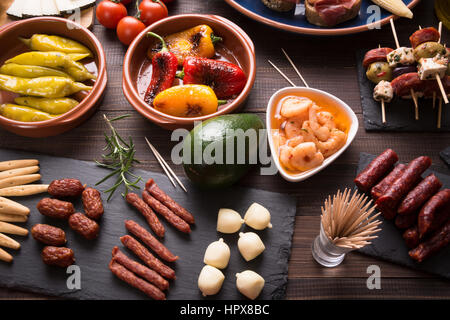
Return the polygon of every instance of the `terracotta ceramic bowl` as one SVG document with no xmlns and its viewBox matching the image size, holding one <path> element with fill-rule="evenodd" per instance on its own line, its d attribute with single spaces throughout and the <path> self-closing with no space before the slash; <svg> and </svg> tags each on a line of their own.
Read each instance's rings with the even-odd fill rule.
<svg viewBox="0 0 450 320">
<path fill-rule="evenodd" d="M 232 112 L 239 108 L 245 101 L 254 83 L 256 71 L 254 46 L 250 38 L 242 29 L 232 22 L 222 17 L 213 15 L 186 14 L 168 17 L 153 24 L 140 33 L 130 46 L 125 56 L 123 70 L 123 88 L 125 96 L 134 108 L 142 115 L 163 128 L 171 130 L 178 128 L 192 128 L 195 121 L 202 121 L 214 117 Z M 205 116 L 188 118 L 171 116 L 156 110 L 144 101 L 143 96 L 151 78 L 151 72 L 147 71 L 151 63 L 146 54 L 149 47 L 156 43 L 154 37 L 147 37 L 147 32 L 151 31 L 164 36 L 171 34 L 196 26 L 201 24 L 208 24 L 213 30 L 215 35 L 222 37 L 223 41 L 216 45 L 216 51 L 223 56 L 227 55 L 227 59 L 241 67 L 247 76 L 247 82 L 242 92 L 227 104 L 220 107 L 217 112 Z"/>
<path fill-rule="evenodd" d="M 93 113 L 103 95 L 107 82 L 106 63 L 105 54 L 101 44 L 97 38 L 87 29 L 78 24 L 66 19 L 54 17 L 45 17 L 41 18 L 33 18 L 11 23 L 0 28 L 0 42 L 4 49 L 0 51 L 0 66 L 5 61 L 19 53 L 27 51 L 24 45 L 18 37 L 30 37 L 34 34 L 39 33 L 63 36 L 77 41 L 88 47 L 94 53 L 94 60 L 97 70 L 97 79 L 91 91 L 87 93 L 80 103 L 74 108 L 68 112 L 56 118 L 50 120 L 35 122 L 24 122 L 16 121 L 0 116 L 0 126 L 7 130 L 19 135 L 30 137 L 44 137 L 57 135 L 72 129 L 76 127 L 89 118 Z M 0 90 L 0 103 L 7 103 L 12 102 L 13 97 Z"/>
</svg>

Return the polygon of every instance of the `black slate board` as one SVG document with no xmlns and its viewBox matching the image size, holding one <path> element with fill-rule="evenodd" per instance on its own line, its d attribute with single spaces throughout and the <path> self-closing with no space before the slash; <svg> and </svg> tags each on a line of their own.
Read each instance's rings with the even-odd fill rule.
<svg viewBox="0 0 450 320">
<path fill-rule="evenodd" d="M 160 187 L 183 206 L 192 212 L 196 219 L 196 225 L 190 235 L 181 234 L 161 219 L 166 228 L 166 235 L 163 243 L 175 254 L 179 256 L 179 260 L 170 265 L 175 269 L 177 276 L 176 281 L 171 281 L 167 299 L 203 299 L 197 285 L 197 278 L 203 266 L 203 255 L 206 248 L 210 243 L 222 237 L 231 249 L 231 259 L 228 268 L 223 271 L 226 278 L 220 293 L 209 299 L 244 299 L 235 288 L 235 273 L 248 269 L 256 271 L 265 278 L 266 284 L 259 299 L 284 299 L 287 282 L 288 262 L 290 254 L 296 209 L 296 200 L 291 196 L 254 189 L 237 187 L 213 192 L 200 191 L 194 188 L 187 179 L 183 180 L 188 190 L 187 195 L 179 188 L 175 189 L 165 175 L 135 169 L 135 173 L 146 179 L 153 177 Z M 126 203 L 118 192 L 108 204 L 104 200 L 105 214 L 100 223 L 101 230 L 99 238 L 93 241 L 85 240 L 69 228 L 67 223 L 44 217 L 35 209 L 38 201 L 48 195 L 44 194 L 17 199 L 31 209 L 30 219 L 23 225 L 29 229 L 36 223 L 46 223 L 60 227 L 66 231 L 69 247 L 74 250 L 76 261 L 81 270 L 81 290 L 68 290 L 66 283 L 68 276 L 65 269 L 43 265 L 40 256 L 40 251 L 43 246 L 30 237 L 11 236 L 21 243 L 22 247 L 18 252 L 7 249 L 14 257 L 13 264 L 8 264 L 0 261 L 0 286 L 5 287 L 73 299 L 146 299 L 145 295 L 116 278 L 108 269 L 112 248 L 117 245 L 132 258 L 140 260 L 122 246 L 119 237 L 125 234 L 124 220 L 132 219 L 149 229 L 143 217 Z M 237 248 L 237 234 L 229 235 L 222 235 L 216 232 L 216 219 L 219 208 L 225 207 L 236 209 L 242 216 L 253 202 L 257 202 L 268 208 L 272 215 L 273 229 L 258 232 L 266 246 L 265 253 L 248 263 L 242 258 Z M 92 162 L 88 162 L 8 150 L 0 150 L 0 161 L 15 159 L 32 158 L 40 159 L 42 183 L 48 183 L 55 179 L 67 177 L 75 177 L 91 187 L 109 171 L 98 167 Z M 83 210 L 80 201 L 75 203 L 77 210 Z M 250 231 L 250 228 L 244 226 L 241 231 Z M 101 185 L 101 190 L 106 190 L 108 185 Z"/>
<path fill-rule="evenodd" d="M 450 168 L 450 146 L 440 152 L 440 156 L 442 160 L 446 163 L 449 168 Z"/>
<path fill-rule="evenodd" d="M 365 247 L 359 250 L 359 252 L 378 258 L 409 267 L 441 276 L 450 279 L 450 246 L 448 246 L 422 263 L 418 263 L 409 257 L 408 252 L 409 250 L 403 239 L 401 230 L 395 227 L 394 222 L 385 220 L 380 216 L 379 220 L 382 220 L 381 230 L 378 235 L 379 237 L 373 240 L 371 245 Z M 443 184 L 443 188 L 450 188 L 450 178 L 449 171 L 433 166 L 423 174 L 424 177 L 432 172 L 440 179 Z M 375 157 L 374 155 L 361 153 L 357 173 L 361 172 Z"/>
<path fill-rule="evenodd" d="M 415 120 L 414 102 L 410 99 L 403 99 L 396 97 L 389 103 L 386 104 L 386 123 L 382 124 L 381 108 L 381 104 L 373 99 L 373 90 L 375 86 L 365 75 L 366 71 L 362 64 L 365 51 L 359 51 L 356 55 L 356 61 L 361 101 L 363 111 L 364 127 L 366 131 L 384 131 L 407 132 L 442 132 L 450 131 L 450 109 L 443 101 L 442 112 L 441 128 L 437 129 L 438 99 L 436 99 L 436 106 L 434 110 L 432 107 L 432 99 L 419 98 L 419 120 Z"/>
</svg>

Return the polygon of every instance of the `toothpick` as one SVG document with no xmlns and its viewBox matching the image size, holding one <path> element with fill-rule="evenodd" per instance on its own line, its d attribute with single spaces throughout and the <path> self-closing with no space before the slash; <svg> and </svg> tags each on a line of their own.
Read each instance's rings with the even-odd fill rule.
<svg viewBox="0 0 450 320">
<path fill-rule="evenodd" d="M 383 124 L 386 123 L 385 105 L 385 102 L 383 98 L 381 101 L 382 117 L 382 122 Z"/>
<path fill-rule="evenodd" d="M 442 21 L 440 21 L 438 27 L 438 31 L 440 36 L 438 42 L 439 44 L 441 41 L 442 27 Z"/>
<path fill-rule="evenodd" d="M 442 96 L 446 105 L 447 103 L 448 105 L 449 101 L 441 80 L 438 73 L 436 73 L 435 76 L 436 80 L 438 83 Z"/>
<path fill-rule="evenodd" d="M 309 86 L 303 77 L 300 72 L 295 65 L 287 53 L 282 47 L 281 49 L 282 51 L 285 56 L 290 63 L 291 65 L 294 69 L 304 84 L 305 86 L 309 88 Z"/>
<path fill-rule="evenodd" d="M 282 71 L 273 63 L 269 60 L 268 61 L 272 66 L 273 67 L 290 83 L 293 87 L 297 87 L 296 86 Z"/>
<path fill-rule="evenodd" d="M 399 47 L 400 49 L 400 47 L 396 31 L 395 26 L 393 20 L 394 19 L 390 19 L 390 23 L 391 27 L 395 42 L 397 50 Z"/>
<path fill-rule="evenodd" d="M 418 101 L 415 93 L 413 89 L 410 89 L 410 93 L 412 97 L 414 103 L 415 109 L 415 120 L 419 120 L 419 110 Z"/>
</svg>

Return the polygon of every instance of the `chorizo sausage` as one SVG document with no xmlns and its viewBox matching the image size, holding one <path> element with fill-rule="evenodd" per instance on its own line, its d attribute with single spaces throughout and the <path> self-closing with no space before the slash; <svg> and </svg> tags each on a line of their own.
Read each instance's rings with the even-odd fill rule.
<svg viewBox="0 0 450 320">
<path fill-rule="evenodd" d="M 82 199 L 84 210 L 86 216 L 92 219 L 96 220 L 100 219 L 104 212 L 104 210 L 100 192 L 97 190 L 93 188 L 86 188 L 82 193 Z"/>
<path fill-rule="evenodd" d="M 418 212 L 415 212 L 415 213 L 404 215 L 397 215 L 395 218 L 395 224 L 397 228 L 401 229 L 405 229 L 409 228 L 417 223 Z"/>
<path fill-rule="evenodd" d="M 169 286 L 169 282 L 158 274 L 158 273 L 131 259 L 122 252 L 121 252 L 117 246 L 112 249 L 113 261 L 117 262 L 126 268 L 149 282 L 153 284 L 162 290 L 167 290 Z"/>
<path fill-rule="evenodd" d="M 159 220 L 156 215 L 153 211 L 137 194 L 133 193 L 127 193 L 126 198 L 127 202 L 134 206 L 145 218 L 150 227 L 155 233 L 158 237 L 164 237 L 165 231 L 164 227 Z"/>
<path fill-rule="evenodd" d="M 401 200 L 414 186 L 420 178 L 421 174 L 431 165 L 431 159 L 425 156 L 421 156 L 411 161 L 403 173 L 391 186 L 384 195 L 379 198 L 376 202 L 377 207 L 383 214 L 386 219 L 390 219 L 394 218 L 397 211 L 397 206 Z"/>
<path fill-rule="evenodd" d="M 120 238 L 121 241 L 125 247 L 126 247 L 139 257 L 144 263 L 152 269 L 157 272 L 164 277 L 170 279 L 175 279 L 175 271 L 161 262 L 160 260 L 155 257 L 141 244 L 135 239 L 129 235 L 125 235 Z"/>
<path fill-rule="evenodd" d="M 44 224 L 37 224 L 32 227 L 31 232 L 34 239 L 48 245 L 53 246 L 59 246 L 63 245 L 67 242 L 65 232 L 61 229 L 50 225 Z"/>
<path fill-rule="evenodd" d="M 421 44 L 425 42 L 438 42 L 440 38 L 440 35 L 438 31 L 433 27 L 427 27 L 429 28 L 425 28 L 418 30 L 411 35 L 409 39 L 411 44 L 412 48 L 415 48 Z"/>
<path fill-rule="evenodd" d="M 400 97 L 405 97 L 411 95 L 411 89 L 417 92 L 421 92 L 425 87 L 425 81 L 421 80 L 417 72 L 412 72 L 410 73 L 406 73 L 392 80 L 391 84 L 395 94 Z"/>
<path fill-rule="evenodd" d="M 411 249 L 417 247 L 420 241 L 420 238 L 418 228 L 416 224 L 415 226 L 411 227 L 404 232 L 402 236 L 405 241 L 406 245 Z"/>
<path fill-rule="evenodd" d="M 173 212 L 159 201 L 153 197 L 145 190 L 142 192 L 142 197 L 145 202 L 158 213 L 162 215 L 170 224 L 180 231 L 186 233 L 190 233 L 191 229 L 188 223 Z"/>
<path fill-rule="evenodd" d="M 442 213 L 442 208 L 447 208 L 450 202 L 450 189 L 444 189 L 436 194 L 428 200 L 419 213 L 418 224 L 420 236 L 423 237 L 432 230 L 432 227 L 436 225 L 436 220 L 438 216 Z"/>
<path fill-rule="evenodd" d="M 54 197 L 59 198 L 75 197 L 79 197 L 83 191 L 84 187 L 81 182 L 77 179 L 61 179 L 59 180 L 55 180 L 51 182 L 48 188 L 48 193 Z"/>
<path fill-rule="evenodd" d="M 151 177 L 146 184 L 146 189 L 151 195 L 162 203 L 170 209 L 177 215 L 190 224 L 194 224 L 195 223 L 193 215 L 180 205 L 176 202 L 162 190 L 158 186 L 154 180 Z"/>
<path fill-rule="evenodd" d="M 374 200 L 375 201 L 385 193 L 389 188 L 401 175 L 404 171 L 406 167 L 406 165 L 402 164 L 398 164 L 387 176 L 371 189 L 371 195 Z"/>
<path fill-rule="evenodd" d="M 99 225 L 94 221 L 90 219 L 86 216 L 81 213 L 76 213 L 72 215 L 71 215 L 69 219 L 69 224 L 71 228 L 72 229 L 81 235 L 85 238 L 89 240 L 94 240 L 92 239 L 98 238 L 97 237 L 99 233 Z"/>
<path fill-rule="evenodd" d="M 433 196 L 442 186 L 441 182 L 434 174 L 430 174 L 413 189 L 407 195 L 402 201 L 397 211 L 401 215 L 408 215 L 413 213 L 419 210 L 425 202 Z"/>
<path fill-rule="evenodd" d="M 397 154 L 391 149 L 387 149 L 378 156 L 360 173 L 358 175 L 355 179 L 354 182 L 358 187 L 361 191 L 367 192 L 389 171 L 398 160 Z"/>
<path fill-rule="evenodd" d="M 63 247 L 47 246 L 43 248 L 41 255 L 43 262 L 48 265 L 56 266 L 65 268 L 71 265 L 75 262 L 73 250 L 69 248 Z"/>
<path fill-rule="evenodd" d="M 43 215 L 53 218 L 62 219 L 68 219 L 75 211 L 74 207 L 72 203 L 55 199 L 47 198 L 43 198 L 45 199 L 40 200 L 37 206 L 38 211 Z"/>
<path fill-rule="evenodd" d="M 387 54 L 388 54 L 393 51 L 393 49 L 385 47 L 381 48 L 378 48 L 370 50 L 366 53 L 363 59 L 363 66 L 366 70 L 369 66 L 369 65 L 375 62 L 382 61 L 387 61 Z"/>
<path fill-rule="evenodd" d="M 113 274 L 123 281 L 136 288 L 144 293 L 148 296 L 156 300 L 165 300 L 165 294 L 159 289 L 153 285 L 142 279 L 138 277 L 126 268 L 120 264 L 113 260 L 110 260 L 109 268 Z"/>
<path fill-rule="evenodd" d="M 410 257 L 419 262 L 423 261 L 443 248 L 447 246 L 450 242 L 450 220 L 448 220 L 446 224 L 442 226 L 440 230 L 439 230 L 430 238 L 426 241 L 420 244 L 415 248 L 409 251 Z"/>
<path fill-rule="evenodd" d="M 154 237 L 145 229 L 137 223 L 131 220 L 125 220 L 125 226 L 128 231 L 137 237 L 156 253 L 160 257 L 165 261 L 172 262 L 178 259 L 178 256 L 176 256 L 160 242 Z"/>
</svg>

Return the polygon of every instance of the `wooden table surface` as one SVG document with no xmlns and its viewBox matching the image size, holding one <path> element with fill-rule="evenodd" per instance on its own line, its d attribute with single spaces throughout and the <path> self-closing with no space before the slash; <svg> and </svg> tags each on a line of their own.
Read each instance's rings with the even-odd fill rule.
<svg viewBox="0 0 450 320">
<path fill-rule="evenodd" d="M 363 127 L 362 113 L 357 80 L 355 54 L 356 50 L 373 48 L 378 45 L 395 46 L 389 26 L 360 34 L 330 38 L 309 37 L 280 31 L 254 21 L 235 11 L 223 1 L 176 0 L 169 8 L 171 15 L 183 13 L 206 13 L 224 16 L 241 26 L 253 40 L 256 49 L 257 73 L 255 85 L 243 111 L 255 113 L 264 118 L 268 98 L 277 90 L 288 85 L 266 62 L 270 59 L 299 84 L 294 72 L 279 49 L 284 47 L 301 69 L 303 75 L 311 87 L 319 88 L 337 96 L 349 104 L 357 114 L 361 126 L 354 141 L 347 151 L 330 166 L 315 176 L 301 183 L 288 183 L 279 176 L 260 176 L 257 168 L 241 181 L 241 185 L 291 194 L 297 196 L 297 213 L 291 258 L 289 264 L 288 299 L 325 299 L 358 298 L 407 299 L 450 298 L 450 281 L 355 253 L 350 253 L 339 267 L 330 269 L 319 266 L 311 256 L 311 244 L 319 229 L 320 207 L 327 196 L 347 186 L 351 186 L 360 152 L 380 153 L 387 147 L 393 148 L 404 162 L 420 155 L 429 155 L 436 165 L 444 166 L 437 153 L 450 144 L 450 133 L 366 133 Z M 96 23 L 94 31 L 106 50 L 109 83 L 104 100 L 99 109 L 89 120 L 74 130 L 53 138 L 33 139 L 17 136 L 0 129 L 0 148 L 11 148 L 85 160 L 99 159 L 104 144 L 103 133 L 107 128 L 102 119 L 103 114 L 113 117 L 127 113 L 133 114 L 130 118 L 116 123 L 121 134 L 133 136 L 137 151 L 137 156 L 142 162 L 141 167 L 148 170 L 163 172 L 145 144 L 143 137 L 147 136 L 166 159 L 170 159 L 171 148 L 177 143 L 170 141 L 171 133 L 160 128 L 140 116 L 127 101 L 122 92 L 122 62 L 126 49 L 116 38 L 115 32 L 104 28 Z M 438 25 L 433 12 L 433 1 L 425 0 L 414 9 L 415 17 L 413 22 L 405 19 L 397 20 L 396 25 L 400 42 L 406 45 L 410 34 L 420 26 Z M 369 290 L 366 285 L 368 275 L 366 271 L 371 264 L 381 267 L 381 290 Z M 0 299 L 46 298 L 38 295 L 0 288 Z M 444 29 L 443 42 L 450 43 L 449 31 Z M 176 172 L 182 176 L 182 167 L 177 167 Z"/>
</svg>

